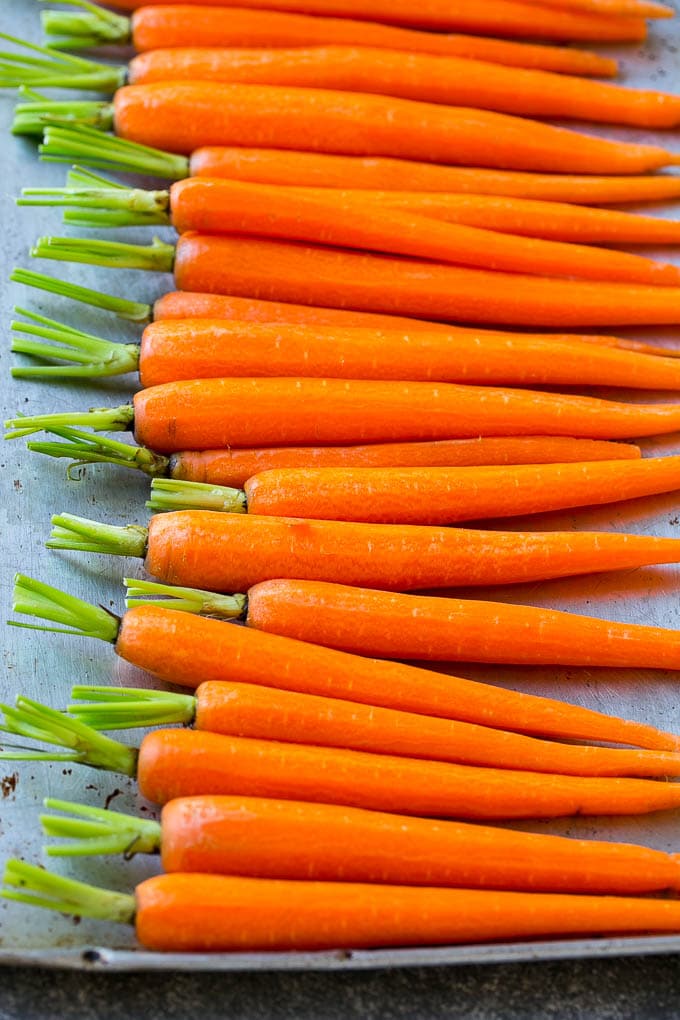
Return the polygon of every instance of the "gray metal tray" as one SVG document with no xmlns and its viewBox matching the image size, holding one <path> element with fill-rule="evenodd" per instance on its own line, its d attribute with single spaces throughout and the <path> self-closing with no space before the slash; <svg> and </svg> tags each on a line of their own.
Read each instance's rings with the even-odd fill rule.
<svg viewBox="0 0 680 1020">
<path fill-rule="evenodd" d="M 63 464 L 27 454 L 20 440 L 0 448 L 2 627 L 4 669 L 0 679 L 0 700 L 8 701 L 19 691 L 59 707 L 65 703 L 71 682 L 149 684 L 153 681 L 117 659 L 108 647 L 57 635 L 42 635 L 3 626 L 9 612 L 12 575 L 17 569 L 55 584 L 87 599 L 120 608 L 122 572 L 141 572 L 141 565 L 90 555 L 48 553 L 44 548 L 51 513 L 65 510 L 113 523 L 144 520 L 145 480 L 105 466 L 90 469 L 82 482 L 67 481 Z M 0 963 L 108 970 L 266 970 L 337 969 L 479 963 L 678 952 L 680 937 L 578 940 L 389 951 L 290 954 L 162 955 L 136 950 L 134 936 L 123 927 L 67 918 L 0 901 Z M 65 169 L 38 163 L 33 144 L 7 136 L 14 97 L 0 96 L 2 151 L 0 278 L 2 312 L 6 328 L 14 304 L 28 305 L 107 337 L 131 341 L 137 332 L 107 316 L 6 283 L 13 266 L 29 264 L 28 247 L 37 234 L 65 234 L 55 210 L 17 210 L 12 202 L 21 185 L 59 183 Z M 540 693 L 680 731 L 680 690 L 675 675 L 649 671 L 520 669 L 457 666 L 451 671 L 521 690 Z M 38 816 L 43 796 L 49 795 L 101 805 L 110 801 L 117 810 L 153 810 L 138 801 L 134 783 L 90 770 L 35 763 L 0 770 L 0 863 L 14 855 L 36 863 L 41 860 Z M 679 569 L 668 567 L 485 591 L 480 597 L 555 607 L 636 622 L 677 628 Z M 672 536 L 680 534 L 677 494 L 592 510 L 512 521 L 512 529 L 609 529 Z M 121 382 L 89 387 L 10 382 L 7 340 L 0 352 L 3 418 L 20 411 L 34 413 L 126 402 L 131 391 Z M 680 850 L 678 815 L 669 813 L 634 819 L 571 819 L 522 826 L 528 830 L 632 841 L 670 851 Z M 680 20 L 656 24 L 646 47 L 611 51 L 622 58 L 626 81 L 636 86 L 680 90 L 676 55 L 680 46 Z M 171 287 L 170 277 L 35 263 L 36 267 L 87 285 L 147 301 Z M 84 859 L 72 870 L 67 861 L 51 865 L 86 880 L 125 891 L 155 870 L 154 860 Z M 38 5 L 20 0 L 2 0 L 3 28 L 36 41 L 38 37 Z M 644 444 L 647 450 L 668 453 L 678 450 L 678 436 Z M 132 242 L 149 238 L 142 230 L 119 234 Z M 640 132 L 603 132 L 618 137 L 642 137 Z M 668 133 L 663 142 L 677 147 L 677 133 Z M 680 263 L 680 252 L 658 252 Z M 678 214 L 668 206 L 658 211 L 668 217 Z M 665 331 L 670 344 L 678 334 Z"/>
</svg>

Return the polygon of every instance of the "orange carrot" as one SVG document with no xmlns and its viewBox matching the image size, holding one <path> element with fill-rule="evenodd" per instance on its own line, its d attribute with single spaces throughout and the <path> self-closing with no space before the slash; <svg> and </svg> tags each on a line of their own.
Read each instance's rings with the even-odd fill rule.
<svg viewBox="0 0 680 1020">
<path fill-rule="evenodd" d="M 389 156 L 434 162 L 516 169 L 599 174 L 637 174 L 677 163 L 680 157 L 658 147 L 611 141 L 503 114 L 363 94 L 262 85 L 223 85 L 204 82 L 181 82 L 126 86 L 117 91 L 114 100 L 114 122 L 117 133 L 125 139 L 186 154 L 203 145 L 255 145 L 359 155 Z"/>
<path fill-rule="evenodd" d="M 600 14 L 652 18 L 670 18 L 674 16 L 674 11 L 668 5 L 644 0 L 523 0 L 541 7 L 553 7 L 566 10 L 587 11 Z"/>
<path fill-rule="evenodd" d="M 652 128 L 671 128 L 680 124 L 680 97 L 659 91 L 634 89 L 530 68 L 507 67 L 488 61 L 375 48 L 368 42 L 355 46 L 328 45 L 311 48 L 267 49 L 182 48 L 153 50 L 134 57 L 129 66 L 129 82 L 133 85 L 174 82 L 213 82 L 302 87 L 391 96 L 427 103 L 476 108 L 529 117 L 556 117 Z"/>
<path fill-rule="evenodd" d="M 131 18 L 130 33 L 132 43 L 139 52 L 192 45 L 198 47 L 283 47 L 322 45 L 365 45 L 380 48 L 481 59 L 508 66 L 531 67 L 563 73 L 590 76 L 615 76 L 617 69 L 616 61 L 601 55 L 572 48 L 563 48 L 464 35 L 443 35 L 342 18 L 318 17 L 283 12 L 185 5 L 171 6 L 145 6 L 137 9 Z"/>
<path fill-rule="evenodd" d="M 360 751 L 424 760 L 507 769 L 524 772 L 587 777 L 668 777 L 680 775 L 680 753 L 586 746 L 547 741 L 484 726 L 387 709 L 343 700 L 287 691 L 274 691 L 258 685 L 225 682 L 209 682 L 200 684 L 193 696 L 133 688 L 75 686 L 71 695 L 79 703 L 69 706 L 69 714 L 99 730 L 124 729 L 176 722 L 194 726 L 196 731 L 233 737 Z M 79 704 L 93 698 L 92 703 Z"/>
</svg>

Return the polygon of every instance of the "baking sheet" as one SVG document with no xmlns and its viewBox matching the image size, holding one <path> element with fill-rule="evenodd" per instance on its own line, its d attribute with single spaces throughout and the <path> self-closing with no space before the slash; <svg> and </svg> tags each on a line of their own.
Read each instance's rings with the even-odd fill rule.
<svg viewBox="0 0 680 1020">
<path fill-rule="evenodd" d="M 149 486 L 143 477 L 104 466 L 90 468 L 80 482 L 66 479 L 65 463 L 27 454 L 22 440 L 0 446 L 0 576 L 2 587 L 0 700 L 11 701 L 17 691 L 62 708 L 72 682 L 151 686 L 152 680 L 116 658 L 111 649 L 100 643 L 4 627 L 10 612 L 12 576 L 17 569 L 85 598 L 121 610 L 123 573 L 142 575 L 140 563 L 84 554 L 47 552 L 50 513 L 66 511 L 112 523 L 145 522 L 144 500 Z M 160 955 L 136 950 L 133 933 L 123 926 L 73 919 L 0 900 L 0 963 L 111 970 L 175 969 L 192 970 L 335 969 L 482 963 L 678 952 L 680 937 L 577 940 L 469 947 L 299 954 Z M 21 304 L 104 337 L 131 342 L 140 331 L 104 314 L 7 282 L 13 266 L 27 266 L 115 294 L 149 302 L 172 286 L 171 277 L 29 260 L 28 246 L 40 234 L 75 234 L 60 224 L 59 210 L 17 209 L 13 201 L 21 186 L 61 184 L 67 168 L 38 162 L 33 142 L 8 136 L 14 97 L 0 95 L 0 128 L 3 132 L 1 201 L 0 298 L 6 338 L 0 350 L 1 417 L 126 403 L 131 392 L 129 380 L 89 386 L 11 382 L 7 334 L 12 305 Z M 675 675 L 664 672 L 457 666 L 449 671 L 531 693 L 541 693 L 680 732 L 680 689 Z M 0 763 L 0 863 L 15 855 L 37 864 L 42 860 L 38 817 L 44 795 L 153 815 L 153 808 L 137 799 L 135 784 L 121 777 L 57 763 Z M 664 567 L 506 588 L 475 590 L 475 596 L 582 612 L 597 616 L 668 627 L 679 627 L 678 567 Z M 680 509 L 676 493 L 599 509 L 546 515 L 497 524 L 508 529 L 602 529 L 680 537 Z M 677 812 L 631 819 L 573 819 L 520 825 L 527 830 L 631 841 L 669 851 L 680 851 L 680 829 Z M 646 46 L 606 50 L 622 59 L 625 81 L 635 86 L 680 91 L 680 74 L 676 71 L 680 34 L 680 21 L 656 23 Z M 157 869 L 156 861 L 143 857 L 127 863 L 116 857 L 51 861 L 52 869 L 125 892 Z M 37 42 L 39 5 L 25 0 L 2 0 L 2 29 Z M 660 137 L 640 132 L 591 128 L 587 130 L 614 137 L 661 142 L 680 150 L 677 131 Z M 678 435 L 643 443 L 646 452 L 671 453 L 680 451 Z M 660 338 L 674 345 L 680 335 L 676 330 L 630 332 L 631 336 Z M 109 237 L 148 243 L 150 231 L 110 231 Z M 680 253 L 660 250 L 652 253 L 680 264 Z M 678 214 L 671 205 L 653 210 L 668 217 Z M 141 738 L 138 730 L 127 738 L 133 743 Z"/>
</svg>

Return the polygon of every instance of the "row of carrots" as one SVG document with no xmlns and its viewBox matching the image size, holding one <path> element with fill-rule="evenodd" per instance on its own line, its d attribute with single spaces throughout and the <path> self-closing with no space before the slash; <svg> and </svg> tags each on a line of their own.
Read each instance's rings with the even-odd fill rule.
<svg viewBox="0 0 680 1020">
<path fill-rule="evenodd" d="M 23 205 L 66 206 L 65 222 L 86 227 L 173 224 L 179 241 L 141 246 L 84 238 L 39 238 L 31 254 L 52 259 L 174 272 L 178 290 L 149 306 L 21 269 L 14 280 L 147 324 L 139 344 L 115 344 L 25 309 L 17 309 L 12 349 L 34 360 L 13 369 L 17 378 L 100 378 L 137 372 L 141 386 L 130 404 L 79 413 L 23 416 L 7 421 L 8 437 L 29 437 L 29 449 L 81 465 L 100 462 L 141 470 L 152 478 L 150 525 L 109 526 L 70 514 L 55 515 L 49 547 L 141 557 L 154 581 L 128 581 L 128 611 L 120 618 L 30 577 L 16 576 L 14 609 L 38 622 L 16 624 L 104 640 L 128 663 L 195 693 L 77 686 L 67 714 L 20 696 L 2 709 L 5 731 L 54 749 L 4 748 L 0 759 L 73 762 L 137 778 L 141 794 L 164 808 L 160 823 L 56 800 L 42 823 L 48 835 L 71 838 L 48 854 L 161 852 L 166 874 L 142 883 L 133 896 L 98 889 L 16 860 L 6 866 L 4 896 L 58 910 L 135 924 L 142 945 L 164 950 L 318 949 L 680 930 L 678 902 L 644 895 L 678 890 L 677 857 L 639 847 L 491 828 L 489 822 L 583 814 L 636 815 L 680 806 L 680 787 L 654 779 L 680 776 L 680 737 L 642 723 L 405 664 L 398 659 L 680 668 L 677 632 L 528 607 L 404 593 L 430 588 L 513 583 L 680 561 L 679 540 L 622 534 L 485 531 L 444 525 L 636 498 L 680 489 L 678 457 L 644 458 L 628 439 L 678 430 L 680 404 L 632 403 L 507 386 L 680 388 L 675 352 L 659 345 L 586 333 L 517 333 L 507 327 L 565 329 L 678 322 L 678 270 L 671 264 L 597 245 L 676 245 L 680 224 L 598 206 L 680 196 L 678 178 L 646 174 L 680 159 L 660 147 L 614 142 L 509 115 L 519 113 L 671 128 L 680 118 L 679 98 L 572 77 L 615 75 L 615 64 L 590 52 L 517 42 L 514 37 L 599 41 L 643 38 L 646 18 L 667 18 L 671 10 L 645 0 L 495 0 L 485 5 L 336 0 L 247 0 L 237 5 L 151 4 L 125 18 L 83 2 L 81 12 L 43 12 L 49 46 L 0 56 L 0 85 L 25 84 L 14 131 L 43 136 L 43 158 L 77 163 L 64 188 L 24 189 Z M 127 70 L 61 51 L 131 41 L 140 52 Z M 177 182 L 167 191 L 131 189 L 83 168 L 148 172 Z M 112 102 L 51 101 L 35 90 L 57 86 L 115 91 Z M 99 731 L 174 724 L 194 727 L 155 729 L 135 749 Z M 136 447 L 98 434 L 133 430 Z"/>
</svg>

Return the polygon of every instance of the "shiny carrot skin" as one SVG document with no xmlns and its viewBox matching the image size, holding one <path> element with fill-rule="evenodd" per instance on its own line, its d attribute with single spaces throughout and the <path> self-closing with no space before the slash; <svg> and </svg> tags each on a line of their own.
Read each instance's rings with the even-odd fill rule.
<svg viewBox="0 0 680 1020">
<path fill-rule="evenodd" d="M 545 327 L 557 330 L 598 326 L 680 323 L 680 288 L 642 286 L 595 281 L 569 280 L 496 272 L 405 258 L 254 238 L 188 233 L 179 237 L 175 262 L 175 279 L 178 289 L 278 301 L 286 301 L 399 315 L 493 325 Z"/>
<path fill-rule="evenodd" d="M 452 6 L 444 0 L 430 0 L 415 7 L 407 0 L 402 0 L 397 4 L 384 0 L 371 0 L 370 4 L 361 0 L 237 0 L 232 4 L 224 0 L 200 0 L 201 6 L 207 6 L 270 9 L 308 14 L 375 21 L 418 28 L 460 31 L 484 35 L 513 36 L 562 40 L 631 41 L 644 39 L 645 25 L 642 17 L 622 17 L 547 8 L 537 9 L 535 5 L 517 0 L 493 0 L 482 5 Z M 126 11 L 147 5 L 134 0 L 117 0 L 116 6 Z"/>
<path fill-rule="evenodd" d="M 674 16 L 672 8 L 664 4 L 642 0 L 523 0 L 541 7 L 552 7 L 562 10 L 587 11 L 600 14 L 652 18 L 670 18 Z"/>
<path fill-rule="evenodd" d="M 197 687 L 195 725 L 197 730 L 233 737 L 242 737 L 296 744 L 345 749 L 417 759 L 559 775 L 602 777 L 626 776 L 656 778 L 680 775 L 680 753 L 561 744 L 488 727 L 393 710 L 344 700 L 286 691 L 274 691 L 258 685 L 217 682 L 207 682 Z"/>
<path fill-rule="evenodd" d="M 115 650 L 121 658 L 167 682 L 194 689 L 207 680 L 256 684 L 264 687 L 350 700 L 354 702 L 462 721 L 543 737 L 630 744 L 655 750 L 680 751 L 680 739 L 648 725 L 611 716 L 555 700 L 520 693 L 395 662 L 365 658 L 211 619 L 146 604 L 126 611 L 122 619 Z M 176 789 L 163 793 L 158 802 L 191 793 L 234 793 L 279 796 L 277 792 L 225 789 Z M 212 735 L 187 731 L 190 740 Z M 284 797 L 299 797 L 291 787 Z M 313 770 L 306 777 L 313 782 Z M 227 738 L 219 737 L 216 747 Z M 171 766 L 165 780 L 171 778 Z"/>
<path fill-rule="evenodd" d="M 481 586 L 517 583 L 680 561 L 680 544 L 676 539 L 602 532 L 536 532 L 524 533 L 406 525 L 398 527 L 357 523 L 294 519 L 197 510 L 155 514 L 150 520 L 146 564 L 147 571 L 165 583 L 226 592 L 244 591 L 256 583 L 294 573 L 296 577 L 400 591 L 434 588 Z"/>
<path fill-rule="evenodd" d="M 597 344 L 544 339 L 527 334 L 495 338 L 494 334 L 416 330 L 378 330 L 359 327 L 245 323 L 195 319 L 150 324 L 143 333 L 138 364 L 141 386 L 155 386 L 184 379 L 297 376 L 303 365 L 306 377 L 430 381 L 500 385 L 602 385 L 632 388 L 680 390 L 680 360 L 648 355 Z"/>
<path fill-rule="evenodd" d="M 454 822 L 444 822 L 335 806 L 247 797 L 197 796 L 169 801 L 161 811 L 161 858 L 164 871 L 240 875 L 270 878 L 473 887 L 513 890 L 632 895 L 679 888 L 680 864 L 677 855 L 620 843 L 582 840 Z"/>
<path fill-rule="evenodd" d="M 212 875 L 174 874 L 151 877 L 137 886 L 136 936 L 150 950 L 178 952 L 308 950 L 473 943 L 574 935 L 674 933 L 680 931 L 680 904 L 668 900 L 531 893 L 314 882 L 293 882 Z"/>
<path fill-rule="evenodd" d="M 671 404 L 626 404 L 594 398 L 534 391 L 418 382 L 410 383 L 323 379 L 224 379 L 186 380 L 143 389 L 133 396 L 134 430 L 138 443 L 164 454 L 185 450 L 206 450 L 229 446 L 242 447 L 315 443 L 319 445 L 461 438 L 484 436 L 549 434 L 591 438 L 620 438 L 659 434 L 680 428 L 680 405 Z M 661 461 L 640 469 L 658 476 L 672 470 Z"/>
<path fill-rule="evenodd" d="M 300 640 L 312 641 L 354 653 L 401 659 L 611 667 L 680 669 L 680 631 L 617 622 L 536 607 L 490 602 L 397 594 L 309 581 L 271 580 L 248 589 L 247 625 Z"/>
<path fill-rule="evenodd" d="M 213 82 L 302 87 L 398 97 L 406 100 L 488 110 L 525 117 L 555 117 L 635 126 L 652 129 L 676 127 L 680 122 L 680 97 L 659 91 L 634 89 L 541 70 L 502 66 L 488 61 L 375 48 L 368 41 L 356 46 L 329 45 L 303 48 L 273 49 L 236 49 L 187 47 L 149 51 L 134 57 L 129 66 L 129 81 L 133 86 L 161 82 Z"/>
<path fill-rule="evenodd" d="M 512 169 L 601 174 L 637 174 L 677 163 L 680 157 L 658 147 L 610 141 L 541 123 L 502 114 L 366 94 L 264 85 L 227 85 L 204 82 L 179 82 L 124 86 L 114 96 L 114 120 L 117 133 L 123 138 L 186 155 L 201 145 L 266 146 L 355 155 L 371 155 Z"/>
<path fill-rule="evenodd" d="M 256 514 L 393 524 L 443 525 L 466 521 L 522 515 L 560 509 L 609 503 L 680 489 L 680 457 L 664 457 L 631 461 L 455 468 L 384 468 L 378 474 L 373 468 L 281 469 L 255 475 L 244 486 L 248 509 Z"/>
<path fill-rule="evenodd" d="M 134 13 L 131 20 L 131 41 L 138 52 L 181 47 L 285 47 L 326 45 L 358 45 L 405 51 L 455 56 L 484 60 L 508 66 L 535 68 L 574 75 L 612 77 L 617 73 L 616 61 L 598 54 L 571 48 L 532 44 L 467 35 L 443 35 L 342 18 L 318 17 L 274 11 L 207 7 L 186 4 L 175 6 L 143 6 Z"/>
<path fill-rule="evenodd" d="M 389 158 L 367 158 L 278 149 L 205 146 L 195 150 L 190 156 L 190 171 L 193 176 L 238 179 L 280 185 L 384 190 L 458 193 L 472 195 L 501 196 L 590 205 L 601 205 L 631 202 L 662 201 L 680 196 L 680 178 L 669 175 L 610 177 L 600 176 L 528 173 L 442 165 Z"/>
<path fill-rule="evenodd" d="M 171 456 L 170 474 L 171 478 L 202 482 L 241 488 L 250 477 L 263 471 L 277 468 L 362 466 L 376 468 L 406 466 L 467 466 L 501 464 L 560 463 L 591 460 L 638 459 L 641 451 L 634 444 L 589 440 L 579 440 L 566 437 L 537 437 L 532 436 L 433 441 L 429 443 L 377 444 L 343 447 L 274 447 L 181 452 Z"/>
<path fill-rule="evenodd" d="M 138 778 L 140 795 L 160 805 L 176 797 L 200 794 L 221 794 L 281 798 L 343 805 L 415 815 L 469 819 L 553 818 L 572 815 L 625 815 L 680 808 L 680 785 L 643 779 L 585 777 L 476 767 L 348 750 L 226 736 L 213 733 L 176 728 L 155 731 L 145 736 L 139 751 Z"/>
<path fill-rule="evenodd" d="M 326 189 L 296 191 L 246 182 L 199 178 L 188 178 L 173 184 L 170 193 L 172 223 L 180 234 L 195 230 L 209 234 L 245 234 L 288 241 L 302 241 L 405 255 L 490 269 L 547 276 L 680 287 L 680 268 L 630 253 L 513 235 L 435 219 L 409 209 L 383 207 L 362 197 L 338 196 Z"/>
</svg>

